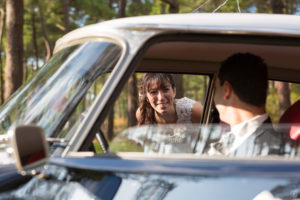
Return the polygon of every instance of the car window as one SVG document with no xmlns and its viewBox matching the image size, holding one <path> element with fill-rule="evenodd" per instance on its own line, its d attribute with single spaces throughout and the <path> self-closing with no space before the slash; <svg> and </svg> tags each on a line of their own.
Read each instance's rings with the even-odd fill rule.
<svg viewBox="0 0 300 200">
<path fill-rule="evenodd" d="M 286 110 L 292 105 L 296 103 L 300 98 L 300 84 L 298 83 L 289 82 L 277 81 L 269 81 L 269 87 L 267 99 L 266 104 L 266 108 L 267 112 L 272 120 L 273 123 L 277 123 L 279 122 L 281 117 Z"/>
<path fill-rule="evenodd" d="M 132 81 L 132 75 L 131 77 L 126 85 L 124 86 L 122 91 L 109 113 L 101 127 L 101 129 L 110 144 L 110 150 L 116 152 L 127 151 L 143 151 L 137 146 L 133 146 L 125 139 L 123 134 L 129 129 L 137 126 L 136 112 L 139 105 L 139 98 L 141 98 L 138 89 L 139 82 L 144 73 L 135 73 L 135 78 L 134 83 L 135 87 L 131 88 L 130 82 Z M 176 99 L 179 99 L 183 97 L 187 97 L 204 105 L 206 100 L 206 95 L 209 87 L 210 77 L 207 75 L 181 74 L 172 74 L 176 82 Z M 96 149 L 99 149 L 97 142 L 95 142 Z M 118 138 L 120 135 L 119 139 L 114 140 L 114 138 Z M 136 96 L 131 95 L 135 94 Z M 196 133 L 194 136 L 196 137 Z M 120 140 L 120 138 L 124 138 Z"/>
<path fill-rule="evenodd" d="M 138 152 L 164 154 L 189 153 L 200 155 L 221 155 L 243 157 L 252 157 L 273 155 L 278 155 L 288 157 L 294 157 L 299 155 L 298 143 L 300 127 L 296 122 L 280 122 L 281 115 L 278 110 L 279 103 L 273 103 L 279 100 L 276 86 L 270 81 L 269 92 L 267 102 L 267 112 L 275 123 L 265 123 L 258 127 L 255 127 L 252 131 L 251 127 L 246 127 L 245 132 L 251 132 L 256 134 L 242 135 L 235 138 L 235 142 L 231 144 L 229 138 L 224 137 L 230 130 L 229 126 L 223 123 L 195 124 L 157 124 L 137 126 L 136 121 L 130 124 L 129 109 L 130 102 L 128 85 L 125 86 L 121 94 L 115 103 L 114 107 L 113 115 L 107 117 L 105 122 L 101 128 L 106 137 L 109 142 L 109 150 L 114 153 L 121 152 Z M 205 96 L 209 81 L 209 76 L 183 74 L 184 95 L 201 102 L 205 102 Z M 294 83 L 288 83 L 288 88 L 290 88 L 290 99 L 292 104 L 299 100 L 298 84 Z M 136 74 L 138 81 L 143 74 Z M 198 87 L 192 87 L 197 84 Z"/>
<path fill-rule="evenodd" d="M 90 92 L 92 90 L 96 90 L 100 91 L 105 81 L 113 69 L 121 55 L 121 47 L 110 41 L 86 41 L 79 44 L 67 47 L 56 53 L 51 59 L 39 72 L 32 80 L 17 92 L 14 95 L 5 105 L 1 107 L 1 122 L 0 133 L 4 133 L 12 126 L 20 124 L 28 124 L 33 123 L 42 127 L 45 131 L 46 137 L 56 137 L 61 126 L 65 123 L 65 129 L 60 133 L 60 137 L 65 137 L 66 132 L 72 127 L 75 122 L 74 117 L 79 119 L 84 113 L 93 96 Z M 77 109 L 71 118 L 67 120 L 77 105 Z M 87 98 L 82 99 L 85 94 Z M 94 83 L 97 78 L 98 82 Z"/>
<path fill-rule="evenodd" d="M 136 72 L 128 78 L 127 84 L 122 85 L 122 89 L 116 100 L 109 105 L 109 112 L 107 112 L 105 120 L 101 117 L 100 124 L 100 136 L 104 135 L 109 146 L 109 151 L 114 152 L 138 152 L 169 153 L 187 153 L 208 154 L 211 144 L 218 142 L 228 130 L 228 126 L 218 120 L 218 114 L 213 104 L 213 74 L 217 71 L 221 57 L 214 58 L 214 62 L 185 62 L 185 60 L 196 55 L 192 55 L 177 47 L 180 42 L 168 42 L 152 45 L 143 56 L 141 61 L 136 67 Z M 162 73 L 170 72 L 177 73 L 173 75 L 180 84 L 176 84 L 176 99 L 186 97 L 199 102 L 204 106 L 205 114 L 199 127 L 195 127 L 196 124 L 186 125 L 184 128 L 175 126 L 138 126 L 136 115 L 140 97 L 138 89 L 138 83 L 144 73 L 139 72 L 157 72 L 162 71 Z M 281 97 L 279 95 L 278 81 L 270 81 L 266 110 L 274 125 L 262 125 L 262 129 L 268 130 L 270 138 L 263 138 L 258 142 L 254 137 L 249 143 L 250 147 L 238 153 L 232 153 L 237 148 L 237 144 L 234 144 L 233 151 L 230 147 L 228 154 L 253 156 L 260 155 L 278 154 L 282 155 L 291 152 L 291 148 L 297 151 L 297 147 L 295 148 L 294 141 L 291 141 L 289 130 L 290 126 L 287 128 L 281 124 L 277 125 L 283 112 L 292 104 L 298 100 L 297 84 L 293 83 L 286 83 L 291 92 L 289 93 L 290 101 L 289 105 L 284 108 L 280 106 Z M 101 143 L 96 134 L 93 143 L 97 153 L 102 153 Z M 183 44 L 188 48 L 194 47 L 206 49 L 204 44 L 184 42 Z M 198 59 L 206 60 L 207 56 L 214 56 L 215 54 L 206 55 L 201 53 L 200 58 L 197 53 Z M 239 143 L 243 143 L 247 135 L 239 139 Z M 279 76 L 276 70 L 270 70 L 274 75 Z M 287 71 L 283 79 L 290 79 Z M 236 48 L 241 49 L 240 44 L 236 44 Z M 199 73 L 212 73 L 209 75 L 204 75 Z M 80 115 L 84 115 L 84 110 L 81 110 Z M 265 141 L 270 141 L 271 146 L 268 145 Z M 174 51 L 170 51 L 170 47 L 174 47 Z M 94 130 L 98 129 L 99 125 L 98 123 Z M 119 93 L 119 88 L 116 88 L 116 92 Z M 194 52 L 200 53 L 197 51 L 189 51 Z M 143 139 L 148 140 L 142 142 Z M 273 142 L 273 135 L 275 135 Z"/>
<path fill-rule="evenodd" d="M 250 126 L 247 128 L 251 134 L 244 134 L 236 136 L 235 140 L 232 141 L 228 138 L 226 138 L 226 134 L 229 130 L 227 125 L 221 124 L 211 124 L 207 125 L 195 124 L 168 124 L 164 125 L 146 125 L 133 127 L 126 129 L 114 137 L 110 142 L 110 151 L 114 153 L 121 152 L 140 152 L 154 154 L 178 154 L 187 153 L 208 156 L 224 156 L 244 158 L 249 157 L 274 156 L 291 157 L 291 158 L 299 156 L 299 140 L 300 124 L 278 124 L 274 126 L 271 124 L 262 124 L 259 128 L 251 130 Z"/>
<path fill-rule="evenodd" d="M 111 73 L 105 73 L 98 77 L 89 88 L 85 94 L 84 96 L 76 107 L 72 114 L 68 119 L 63 128 L 60 132 L 58 136 L 58 138 L 63 138 L 67 140 L 69 140 L 75 132 L 77 130 L 78 126 L 82 121 L 87 113 L 90 107 L 94 101 L 97 95 L 102 89 L 104 85 Z"/>
</svg>

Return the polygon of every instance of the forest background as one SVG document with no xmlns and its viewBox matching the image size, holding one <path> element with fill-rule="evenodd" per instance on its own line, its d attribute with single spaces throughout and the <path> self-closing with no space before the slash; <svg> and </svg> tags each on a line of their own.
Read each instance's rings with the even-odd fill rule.
<svg viewBox="0 0 300 200">
<path fill-rule="evenodd" d="M 289 14 L 300 14 L 300 0 L 88 0 L 0 0 L 0 104 L 2 104 L 25 82 L 37 73 L 48 59 L 52 56 L 52 51 L 56 40 L 68 32 L 83 26 L 111 19 L 131 16 L 173 13 L 210 12 L 274 13 Z M 269 97 L 270 105 L 267 105 L 267 109 L 275 121 L 279 119 L 280 114 L 296 100 L 300 98 L 300 89 L 299 85 L 272 81 L 270 84 Z M 137 95 L 137 91 L 131 91 L 130 85 L 128 91 L 133 94 L 129 96 L 128 101 L 126 96 L 124 103 L 128 102 L 128 118 L 135 117 L 136 104 L 132 105 L 132 98 Z M 182 78 L 178 77 L 179 84 L 186 84 Z M 136 77 L 132 77 L 131 83 L 136 84 Z"/>
</svg>

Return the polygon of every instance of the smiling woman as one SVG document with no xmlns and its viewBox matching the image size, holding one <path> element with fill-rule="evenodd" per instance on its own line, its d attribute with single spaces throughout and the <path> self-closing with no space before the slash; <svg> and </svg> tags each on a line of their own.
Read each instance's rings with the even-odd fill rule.
<svg viewBox="0 0 300 200">
<path fill-rule="evenodd" d="M 201 119 L 203 109 L 201 103 L 195 101 L 186 97 L 179 99 L 175 99 L 176 93 L 176 88 L 174 79 L 171 74 L 163 73 L 145 73 L 140 82 L 140 105 L 138 109 L 136 114 L 138 122 L 138 125 L 146 124 L 150 124 L 183 123 L 199 123 Z"/>
<path fill-rule="evenodd" d="M 201 103 L 205 104 L 207 95 L 207 89 L 211 81 L 209 75 L 197 74 L 188 74 L 184 73 L 180 74 L 183 79 L 183 95 L 178 95 L 173 74 L 167 73 L 161 73 L 149 72 L 145 73 L 133 73 L 139 81 L 138 87 L 139 91 L 139 106 L 136 113 L 138 126 L 130 126 L 129 119 L 126 111 L 127 98 L 130 94 L 125 85 L 114 106 L 115 113 L 114 118 L 113 136 L 109 141 L 109 148 L 110 152 L 129 152 L 160 153 L 164 154 L 171 153 L 193 153 L 195 148 L 203 150 L 204 146 L 200 144 L 198 148 L 195 142 L 198 140 L 199 126 L 203 111 L 203 107 Z M 100 128 L 108 138 L 109 133 L 108 131 L 109 117 Z M 125 106 L 125 113 L 119 112 L 124 110 Z M 176 94 L 179 98 L 175 98 Z"/>
</svg>

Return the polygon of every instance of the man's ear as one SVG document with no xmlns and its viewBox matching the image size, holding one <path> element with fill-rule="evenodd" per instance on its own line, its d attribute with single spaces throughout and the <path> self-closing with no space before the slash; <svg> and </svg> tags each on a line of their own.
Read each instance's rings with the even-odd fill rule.
<svg viewBox="0 0 300 200">
<path fill-rule="evenodd" d="M 232 86 L 228 81 L 224 81 L 224 87 L 225 91 L 224 94 L 224 98 L 225 100 L 229 99 L 232 94 Z"/>
</svg>

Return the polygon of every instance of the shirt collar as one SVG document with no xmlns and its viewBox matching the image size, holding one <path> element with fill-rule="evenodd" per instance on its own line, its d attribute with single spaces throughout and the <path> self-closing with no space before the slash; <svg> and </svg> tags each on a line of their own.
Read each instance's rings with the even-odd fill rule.
<svg viewBox="0 0 300 200">
<path fill-rule="evenodd" d="M 234 151 L 236 149 L 251 135 L 252 135 L 261 124 L 263 124 L 264 121 L 268 119 L 268 116 L 265 112 L 264 114 L 256 116 L 250 119 L 243 122 L 232 127 L 230 133 L 234 133 L 233 134 L 235 138 L 234 142 L 232 146 L 229 150 L 227 154 Z"/>
<path fill-rule="evenodd" d="M 268 117 L 269 116 L 265 113 L 261 115 L 258 115 L 248 120 L 242 122 L 238 124 L 231 127 L 231 131 L 236 137 L 244 135 L 245 133 L 254 132 Z"/>
</svg>

